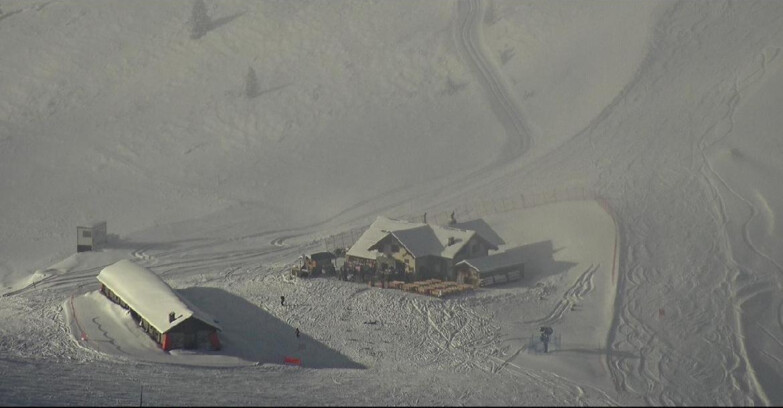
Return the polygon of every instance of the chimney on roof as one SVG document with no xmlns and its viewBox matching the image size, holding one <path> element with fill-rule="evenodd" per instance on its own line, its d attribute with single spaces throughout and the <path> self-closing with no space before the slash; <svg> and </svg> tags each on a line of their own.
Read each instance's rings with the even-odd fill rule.
<svg viewBox="0 0 783 408">
<path fill-rule="evenodd" d="M 455 242 L 455 238 L 453 237 L 449 237 L 448 240 L 448 245 L 446 246 L 450 246 L 454 244 Z"/>
<path fill-rule="evenodd" d="M 169 323 L 174 322 L 172 321 L 176 320 L 175 316 L 175 312 L 171 311 L 168 316 L 169 320 Z"/>
</svg>

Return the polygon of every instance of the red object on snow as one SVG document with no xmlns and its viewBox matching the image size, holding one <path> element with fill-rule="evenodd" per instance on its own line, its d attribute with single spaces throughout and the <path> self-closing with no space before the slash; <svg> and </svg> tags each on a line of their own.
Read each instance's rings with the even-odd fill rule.
<svg viewBox="0 0 783 408">
<path fill-rule="evenodd" d="M 294 365 L 301 366 L 301 360 L 298 358 L 289 357 L 285 357 L 284 360 L 285 364 L 288 365 Z"/>
<path fill-rule="evenodd" d="M 162 349 L 165 351 L 169 351 L 171 344 L 170 345 L 169 335 L 170 334 L 167 333 L 163 334 L 162 347 Z"/>
</svg>

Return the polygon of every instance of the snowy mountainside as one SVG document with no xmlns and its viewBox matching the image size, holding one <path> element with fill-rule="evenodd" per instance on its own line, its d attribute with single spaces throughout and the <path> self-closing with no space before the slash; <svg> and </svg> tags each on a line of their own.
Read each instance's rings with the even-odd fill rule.
<svg viewBox="0 0 783 408">
<path fill-rule="evenodd" d="M 351 205 L 374 197 L 427 175 L 426 180 L 491 161 L 503 136 L 474 86 L 451 92 L 448 81 L 468 82 L 470 76 L 453 50 L 449 29 L 451 4 L 443 3 L 409 6 L 347 2 L 333 8 L 316 7 L 306 2 L 222 2 L 209 5 L 211 18 L 224 21 L 198 40 L 188 38 L 189 1 L 140 6 L 125 2 L 7 3 L 3 10 L 20 12 L 5 17 L 0 26 L 7 51 L 0 87 L 3 93 L 0 120 L 8 126 L 2 160 L 5 174 L 15 175 L 2 181 L 5 200 L 3 215 L 15 242 L 35 238 L 43 241 L 35 253 L 70 251 L 71 226 L 91 217 L 110 218 L 114 232 L 121 234 L 213 212 L 244 201 L 266 208 L 259 228 L 280 227 L 280 217 L 302 225 L 330 216 Z M 23 226 L 25 209 L 13 203 L 34 203 L 42 224 L 58 223 L 52 237 L 34 237 L 45 228 Z M 250 67 L 257 73 L 260 94 L 250 99 L 243 95 L 245 75 Z M 137 206 L 116 211 L 125 200 L 136 200 Z M 40 165 L 30 171 L 20 171 L 31 160 Z M 41 268 L 53 260 L 40 260 L 29 257 Z M 21 265 L 9 265 L 15 275 L 22 274 Z M 11 46 L 25 40 L 26 47 Z M 25 251 L 19 244 L 12 252 Z"/>
<path fill-rule="evenodd" d="M 198 40 L 190 37 L 192 1 L 2 1 L 0 12 L 0 294 L 0 369 L 8 380 L 0 385 L 0 402 L 13 403 L 136 404 L 140 383 L 151 400 L 166 404 L 517 404 L 778 405 L 783 353 L 781 227 L 781 144 L 778 108 L 783 89 L 783 4 L 775 2 L 621 2 L 505 1 L 414 2 L 206 1 L 210 27 Z M 377 215 L 416 215 L 462 209 L 474 215 L 490 201 L 508 197 L 524 200 L 571 188 L 588 192 L 600 202 L 555 203 L 487 217 L 517 245 L 551 241 L 553 260 L 535 282 L 477 291 L 476 295 L 444 301 L 328 280 L 288 281 L 281 275 L 301 253 L 323 249 L 320 237 L 362 225 Z M 307 337 L 366 369 L 280 367 L 276 365 L 203 369 L 119 356 L 78 345 L 67 301 L 95 289 L 99 267 L 129 257 L 155 271 L 184 293 L 241 299 L 285 336 L 295 324 L 307 324 Z M 74 226 L 95 219 L 107 219 L 114 246 L 101 252 L 74 255 Z M 528 336 L 538 321 L 550 323 L 565 336 L 565 348 L 546 357 L 528 352 Z M 251 351 L 263 331 L 256 327 L 230 341 L 252 348 L 244 356 L 275 356 L 271 350 Z M 280 292 L 313 297 L 289 309 L 272 307 Z M 256 74 L 257 91 L 246 94 L 249 70 Z M 381 328 L 362 323 L 380 316 L 389 324 Z M 568 221 L 581 213 L 591 214 L 584 223 Z M 99 328 L 102 314 L 85 323 Z M 172 390 L 155 383 L 166 377 Z M 57 379 L 42 387 L 40 377 Z"/>
</svg>

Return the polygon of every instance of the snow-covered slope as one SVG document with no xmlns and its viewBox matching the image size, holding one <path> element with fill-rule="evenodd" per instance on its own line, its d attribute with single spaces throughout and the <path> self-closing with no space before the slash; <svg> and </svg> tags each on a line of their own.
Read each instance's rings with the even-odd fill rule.
<svg viewBox="0 0 783 408">
<path fill-rule="evenodd" d="M 72 227 L 93 217 L 111 219 L 111 230 L 121 235 L 155 225 L 204 215 L 236 204 L 250 202 L 259 209 L 260 228 L 308 225 L 417 180 L 428 180 L 493 161 L 504 135 L 481 96 L 481 87 L 452 87 L 450 81 L 465 82 L 471 77 L 455 52 L 450 33 L 451 3 L 391 5 L 348 2 L 327 7 L 303 2 L 220 2 L 209 6 L 214 28 L 197 41 L 189 37 L 190 1 L 142 5 L 124 2 L 6 3 L 1 27 L 5 52 L 1 82 L 3 135 L 3 181 L 3 224 L 9 236 L 8 254 L 30 250 L 27 260 L 42 268 L 55 259 L 45 256 L 53 249 L 60 255 L 71 251 Z M 259 93 L 251 99 L 244 94 L 246 74 L 251 67 L 257 73 Z M 25 273 L 23 264 L 12 261 L 3 268 L 18 276 Z M 37 214 L 32 226 L 26 214 Z M 28 239 L 38 239 L 32 249 Z"/>
<path fill-rule="evenodd" d="M 0 401 L 12 404 L 136 404 L 141 383 L 147 397 L 162 404 L 580 404 L 780 404 L 783 352 L 781 226 L 780 104 L 783 93 L 783 3 L 772 2 L 461 1 L 457 2 L 277 1 L 207 1 L 210 24 L 201 38 L 190 38 L 192 1 L 5 1 L 0 3 L 0 294 L 0 372 Z M 301 253 L 324 249 L 321 238 L 370 223 L 377 215 L 410 216 L 456 210 L 461 215 L 483 215 L 510 245 L 552 240 L 554 256 L 545 279 L 444 301 L 324 280 L 289 282 L 280 275 Z M 177 365 L 189 357 L 141 359 L 111 354 L 112 347 L 81 347 L 67 306 L 101 303 L 90 295 L 99 268 L 122 258 L 135 258 L 204 306 L 231 305 L 283 335 L 292 324 L 307 323 L 305 333 L 325 358 L 319 368 L 290 369 L 270 363 L 279 356 L 254 344 L 258 336 L 288 353 L 290 344 L 255 327 L 229 337 L 238 352 L 227 357 L 271 364 L 215 370 Z M 112 244 L 102 252 L 73 255 L 75 226 L 96 219 L 107 219 Z M 562 352 L 544 356 L 525 353 L 523 346 L 537 321 L 550 323 L 566 336 Z M 617 239 L 617 268 L 588 257 L 588 243 L 612 249 Z M 322 303 L 296 303 L 289 309 L 272 307 L 281 292 L 294 298 L 307 293 Z M 539 204 L 578 197 L 605 197 L 605 209 L 593 205 Z M 571 320 L 567 305 L 582 304 L 582 320 Z M 504 211 L 515 200 L 533 205 L 518 213 Z M 598 224 L 563 222 L 583 213 Z M 255 71 L 257 89 L 247 94 L 249 70 Z M 609 229 L 605 210 L 614 216 L 616 236 Z M 383 326 L 362 324 L 383 315 Z M 599 280 L 614 269 L 617 280 Z"/>
</svg>

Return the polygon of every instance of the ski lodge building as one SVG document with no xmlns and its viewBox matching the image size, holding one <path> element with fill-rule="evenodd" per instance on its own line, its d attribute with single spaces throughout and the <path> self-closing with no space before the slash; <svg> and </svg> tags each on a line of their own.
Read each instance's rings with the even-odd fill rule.
<svg viewBox="0 0 783 408">
<path fill-rule="evenodd" d="M 422 226 L 427 224 L 421 223 L 415 223 L 378 216 L 374 222 L 369 227 L 348 250 L 346 253 L 346 263 L 354 265 L 360 265 L 372 268 L 375 268 L 378 255 L 378 250 L 371 250 L 370 247 L 386 236 L 389 231 L 400 231 L 414 228 Z"/>
<path fill-rule="evenodd" d="M 127 310 L 144 331 L 166 351 L 173 349 L 199 349 L 203 348 L 219 350 L 221 346 L 216 332 L 223 331 L 214 318 L 199 309 L 185 299 L 177 295 L 168 284 L 153 272 L 128 260 L 122 260 L 103 269 L 97 277 L 101 284 L 100 293 Z"/>
<path fill-rule="evenodd" d="M 489 250 L 498 250 L 498 245 L 505 243 L 483 220 L 476 220 L 464 223 L 453 223 L 449 226 L 432 225 L 424 223 L 415 223 L 391 219 L 379 216 L 368 229 L 346 253 L 346 262 L 352 265 L 363 265 L 382 272 L 389 270 L 403 273 L 407 280 L 416 280 L 434 278 L 453 281 L 458 280 L 455 266 L 464 260 L 469 259 L 488 257 Z M 468 225 L 481 229 L 482 233 L 469 229 L 459 228 Z M 476 278 L 476 285 L 481 280 Z"/>
</svg>

